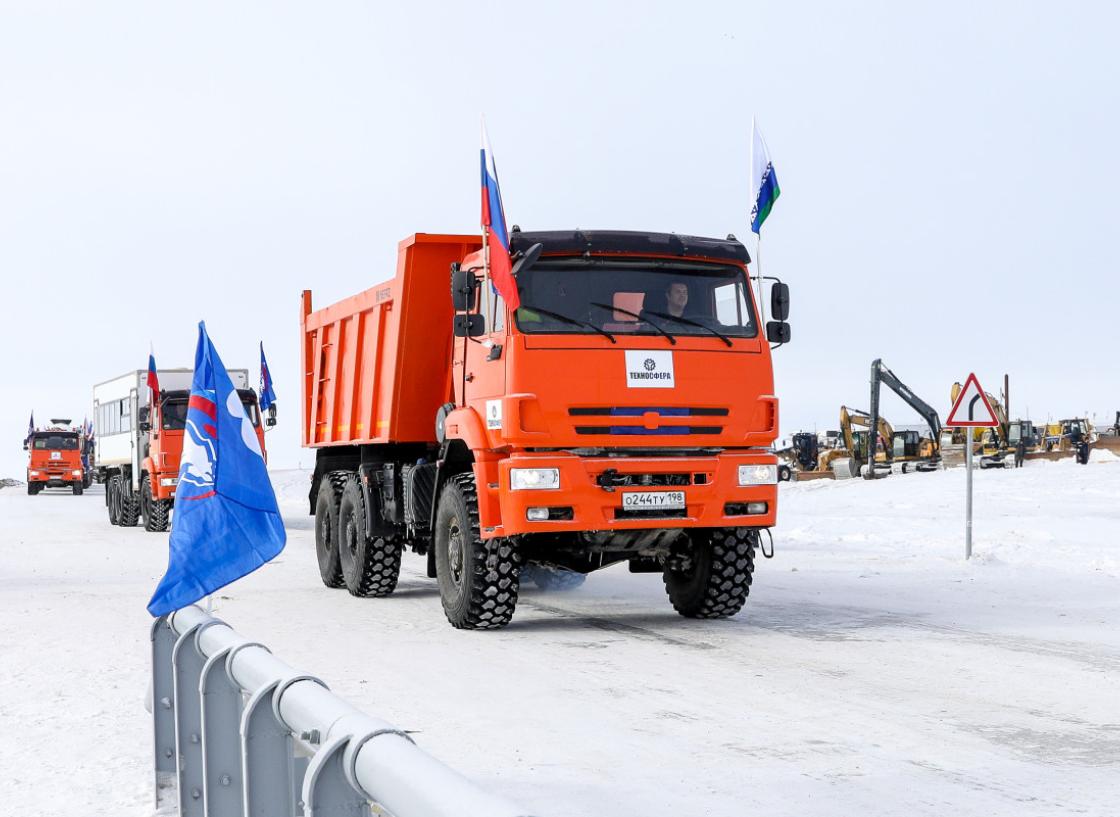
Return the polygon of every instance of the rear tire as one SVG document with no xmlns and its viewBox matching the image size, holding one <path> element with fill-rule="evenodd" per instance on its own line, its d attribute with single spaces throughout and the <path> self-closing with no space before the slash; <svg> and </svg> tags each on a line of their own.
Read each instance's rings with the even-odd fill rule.
<svg viewBox="0 0 1120 817">
<path fill-rule="evenodd" d="M 351 475 L 347 480 L 343 489 L 339 506 L 338 537 L 340 563 L 344 584 L 351 595 L 362 597 L 382 597 L 390 595 L 395 589 L 399 578 L 403 542 L 399 536 L 369 536 L 366 529 L 364 496 L 356 476 Z"/>
<path fill-rule="evenodd" d="M 119 497 L 119 477 L 114 475 L 109 478 L 106 483 L 106 502 L 109 520 L 111 525 L 119 525 L 120 504 Z"/>
<path fill-rule="evenodd" d="M 330 588 L 340 588 L 345 585 L 340 561 L 339 536 L 339 514 L 344 472 L 331 472 L 321 479 L 316 501 L 315 516 L 315 543 L 319 571 L 324 585 Z"/>
<path fill-rule="evenodd" d="M 490 629 L 502 627 L 509 623 L 515 611 L 519 588 L 520 554 L 513 542 L 505 538 L 482 539 L 479 532 L 477 496 L 473 474 L 460 474 L 450 478 L 441 492 L 437 511 L 434 538 L 436 570 L 442 605 L 447 619 L 454 627 L 462 629 Z"/>
<path fill-rule="evenodd" d="M 665 569 L 664 582 L 670 601 L 680 615 L 691 618 L 727 618 L 739 612 L 748 597 L 754 566 L 754 548 L 759 540 L 759 532 L 745 528 L 699 529 L 690 534 L 694 545 L 689 563 L 684 571 Z"/>
<path fill-rule="evenodd" d="M 155 499 L 152 493 L 149 476 L 145 476 L 142 480 L 140 492 L 141 514 L 145 531 L 153 532 L 165 532 L 168 528 L 172 501 Z"/>
<path fill-rule="evenodd" d="M 125 491 L 124 477 L 117 477 L 118 483 L 119 516 L 117 524 L 124 527 L 135 527 L 140 519 L 140 495 Z"/>
</svg>

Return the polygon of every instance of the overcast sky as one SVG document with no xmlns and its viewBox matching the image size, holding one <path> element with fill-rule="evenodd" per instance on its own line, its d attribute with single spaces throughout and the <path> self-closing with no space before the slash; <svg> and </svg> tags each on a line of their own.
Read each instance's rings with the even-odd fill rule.
<svg viewBox="0 0 1120 817">
<path fill-rule="evenodd" d="M 759 117 L 784 191 L 764 229 L 763 270 L 790 283 L 794 342 L 774 356 L 784 435 L 803 428 L 834 428 L 841 403 L 867 408 L 869 363 L 877 356 L 946 416 L 951 383 L 974 369 L 990 392 L 1010 373 L 1013 414 L 1040 419 L 1120 410 L 1118 303 L 1114 251 L 1120 163 L 1118 22 L 1113 4 L 879 3 L 440 3 L 110 2 L 38 2 L 0 3 L 0 307 L 5 400 L 0 401 L 0 476 L 23 474 L 26 418 L 88 414 L 92 384 L 145 365 L 150 340 L 161 367 L 191 365 L 198 319 L 204 318 L 227 365 L 256 369 L 256 343 L 266 343 L 279 398 L 280 426 L 268 436 L 274 465 L 314 461 L 298 444 L 298 309 L 300 289 L 311 287 L 320 306 L 391 276 L 398 241 L 410 233 L 478 230 L 478 117 L 485 111 L 510 221 L 528 229 L 601 227 L 748 237 L 750 118 Z M 898 425 L 921 421 L 892 396 L 883 410 Z"/>
</svg>

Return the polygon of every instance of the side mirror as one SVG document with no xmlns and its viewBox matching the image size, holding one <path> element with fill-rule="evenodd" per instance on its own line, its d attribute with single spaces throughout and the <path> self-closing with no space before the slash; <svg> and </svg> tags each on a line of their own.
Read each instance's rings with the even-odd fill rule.
<svg viewBox="0 0 1120 817">
<path fill-rule="evenodd" d="M 28 444 L 25 442 L 23 445 L 23 450 L 27 451 L 29 448 Z"/>
<path fill-rule="evenodd" d="M 276 406 L 274 405 L 269 407 L 267 416 L 265 422 L 267 427 L 274 427 L 277 423 L 277 413 Z"/>
<path fill-rule="evenodd" d="M 543 245 L 538 243 L 531 246 L 518 256 L 512 267 L 512 275 L 516 278 L 518 274 L 529 269 L 536 263 L 540 256 L 543 249 Z"/>
<path fill-rule="evenodd" d="M 138 425 L 139 429 L 142 433 L 146 433 L 151 431 L 152 427 L 152 423 L 146 420 L 141 420 Z"/>
<path fill-rule="evenodd" d="M 453 309 L 457 312 L 470 312 L 475 310 L 476 305 L 478 280 L 473 271 L 463 269 L 459 264 L 453 264 L 451 274 L 451 290 Z"/>
<path fill-rule="evenodd" d="M 477 313 L 467 313 L 454 315 L 454 337 L 478 337 L 485 333 L 485 322 L 482 316 Z"/>
<path fill-rule="evenodd" d="M 767 340 L 772 343 L 784 344 L 790 342 L 791 336 L 791 332 L 790 325 L 783 321 L 769 321 L 766 327 Z"/>
<path fill-rule="evenodd" d="M 775 282 L 771 288 L 771 309 L 772 317 L 777 321 L 782 322 L 787 321 L 789 316 L 790 298 L 788 285 L 780 282 Z"/>
</svg>

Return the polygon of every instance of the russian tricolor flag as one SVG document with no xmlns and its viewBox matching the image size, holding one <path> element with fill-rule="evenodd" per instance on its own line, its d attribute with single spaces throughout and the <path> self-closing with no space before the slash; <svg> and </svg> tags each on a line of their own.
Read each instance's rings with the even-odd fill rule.
<svg viewBox="0 0 1120 817">
<path fill-rule="evenodd" d="M 150 352 L 148 364 L 147 380 L 146 384 L 152 392 L 153 398 L 153 403 L 157 401 L 159 393 L 159 386 L 156 365 L 154 358 L 154 352 Z"/>
<path fill-rule="evenodd" d="M 485 127 L 483 122 L 481 156 L 482 206 L 481 225 L 484 229 L 489 260 L 489 273 L 493 284 L 511 310 L 520 307 L 519 295 L 512 271 L 509 236 L 506 224 L 495 163 Z"/>
</svg>

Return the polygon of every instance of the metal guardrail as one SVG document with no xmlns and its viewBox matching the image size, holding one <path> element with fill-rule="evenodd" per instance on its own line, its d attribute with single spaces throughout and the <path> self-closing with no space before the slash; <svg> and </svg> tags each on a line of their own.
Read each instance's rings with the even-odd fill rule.
<svg viewBox="0 0 1120 817">
<path fill-rule="evenodd" d="M 152 703 L 157 800 L 177 787 L 179 817 L 359 817 L 371 814 L 371 803 L 397 817 L 526 817 L 526 812 L 505 799 L 489 793 L 418 748 L 408 734 L 389 723 L 364 714 L 329 691 L 321 680 L 300 672 L 275 657 L 262 645 L 242 637 L 224 623 L 192 605 L 155 621 L 151 629 L 152 657 Z"/>
</svg>

